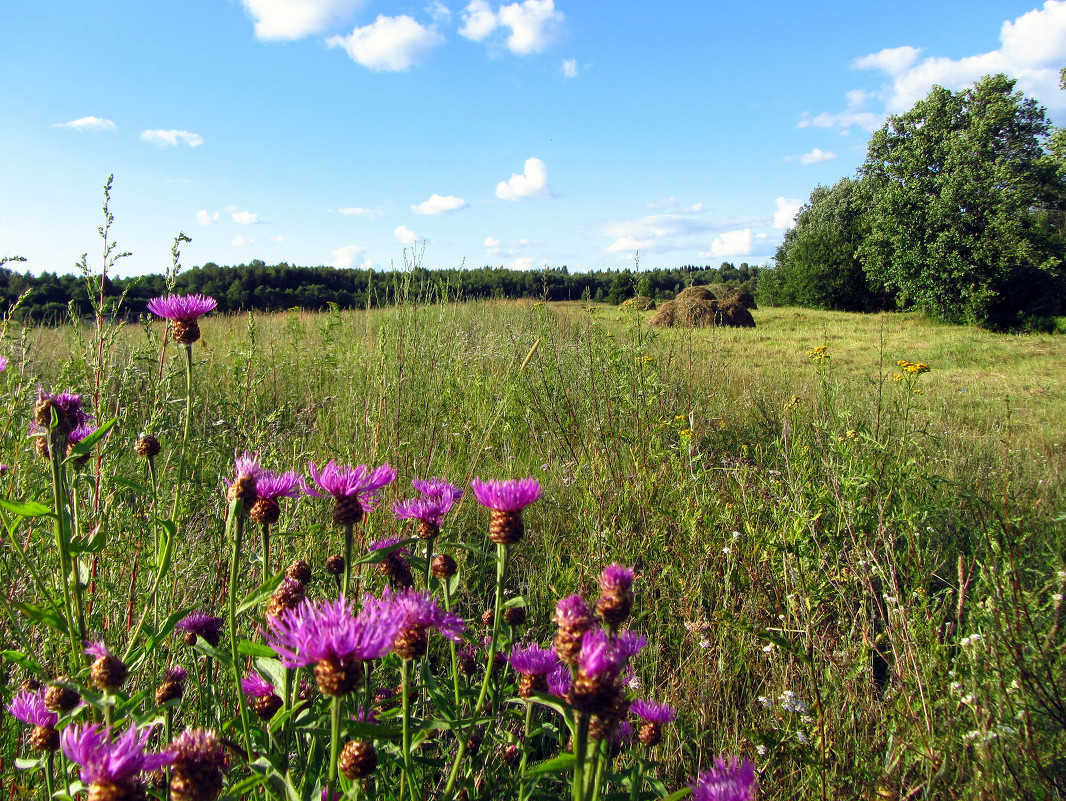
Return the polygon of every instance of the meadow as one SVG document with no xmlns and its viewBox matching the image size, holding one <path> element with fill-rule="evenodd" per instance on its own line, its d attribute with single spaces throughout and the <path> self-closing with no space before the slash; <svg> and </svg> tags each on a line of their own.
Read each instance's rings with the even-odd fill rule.
<svg viewBox="0 0 1066 801">
<path fill-rule="evenodd" d="M 934 323 L 914 314 L 861 315 L 783 308 L 756 310 L 754 329 L 651 329 L 646 314 L 599 304 L 428 300 L 409 296 L 389 309 L 203 316 L 190 360 L 156 317 L 122 325 L 109 317 L 27 329 L 5 319 L 0 349 L 11 360 L 0 378 L 7 411 L 0 448 L 5 602 L 0 624 L 6 704 L 29 678 L 45 683 L 65 674 L 87 702 L 60 721 L 153 724 L 154 748 L 185 726 L 213 726 L 229 743 L 223 797 L 319 798 L 340 732 L 377 745 L 375 778 L 329 782 L 339 795 L 387 798 L 682 798 L 688 782 L 724 754 L 753 762 L 761 798 L 1058 798 L 1066 796 L 1066 637 L 1062 630 L 1066 560 L 1066 337 L 1014 336 Z M 297 470 L 311 484 L 307 464 L 391 465 L 398 475 L 356 527 L 348 563 L 357 589 L 380 592 L 391 556 L 404 554 L 419 587 L 432 586 L 468 624 L 460 646 L 551 645 L 557 600 L 577 592 L 594 601 L 600 572 L 612 564 L 634 568 L 633 612 L 625 627 L 647 638 L 625 691 L 677 710 L 652 747 L 614 734 L 593 746 L 574 709 L 545 691 L 523 699 L 509 667 L 458 678 L 455 648 L 436 636 L 422 661 L 387 657 L 373 675 L 400 690 L 403 703 L 377 707 L 380 719 L 338 720 L 339 703 L 313 694 L 299 701 L 299 671 L 283 671 L 268 646 L 263 611 L 293 559 L 310 565 L 307 598 L 336 598 L 339 579 L 326 571 L 327 557 L 344 552 L 346 532 L 320 497 L 285 498 L 268 542 L 232 497 L 235 457 L 247 452 L 275 471 Z M 537 479 L 543 495 L 522 511 L 526 536 L 504 553 L 487 537 L 489 512 L 467 491 L 443 521 L 436 550 L 455 557 L 458 575 L 432 580 L 411 520 L 396 520 L 391 504 L 412 495 L 411 481 L 434 476 L 468 490 L 472 480 Z M 12 799 L 83 790 L 69 761 L 30 748 L 27 726 L 8 714 L 0 725 L 3 781 Z M 30 429 L 40 391 L 73 391 L 108 432 L 68 459 L 40 457 Z M 271 723 L 255 720 L 235 686 L 251 666 L 275 682 L 284 706 Z M 122 687 L 93 689 L 92 658 L 77 659 L 76 628 L 130 665 Z M 227 620 L 223 643 L 186 645 L 176 624 L 196 609 Z M 185 697 L 152 704 L 165 669 L 188 669 Z M 150 463 L 134 449 L 140 434 L 154 434 L 163 449 Z M 500 624 L 502 607 L 526 609 L 524 624 Z M 165 781 L 149 779 L 140 792 L 166 798 Z M 392 538 L 394 543 L 366 556 L 366 544 Z"/>
</svg>

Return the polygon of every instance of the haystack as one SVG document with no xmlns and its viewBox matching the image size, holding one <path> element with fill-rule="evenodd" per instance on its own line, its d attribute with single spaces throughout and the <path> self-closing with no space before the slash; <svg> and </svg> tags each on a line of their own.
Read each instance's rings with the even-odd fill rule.
<svg viewBox="0 0 1066 801">
<path fill-rule="evenodd" d="M 676 297 L 676 300 L 695 300 L 712 301 L 717 299 L 715 294 L 705 286 L 699 285 L 684 288 Z"/>
<path fill-rule="evenodd" d="M 643 311 L 654 310 L 656 307 L 655 301 L 649 297 L 639 295 L 628 299 L 620 305 L 621 309 L 627 311 Z"/>
<path fill-rule="evenodd" d="M 649 320 L 649 324 L 656 327 L 694 327 L 699 328 L 714 325 L 721 325 L 735 327 L 754 327 L 755 323 L 749 311 L 737 302 L 700 299 L 679 295 L 676 299 L 662 304 L 654 316 Z M 690 289 L 700 289 L 698 286 Z"/>
<path fill-rule="evenodd" d="M 757 309 L 757 305 L 753 296 L 750 292 L 736 284 L 714 283 L 707 286 L 715 295 L 720 301 L 726 301 L 735 300 L 739 302 L 746 308 L 750 310 Z"/>
</svg>

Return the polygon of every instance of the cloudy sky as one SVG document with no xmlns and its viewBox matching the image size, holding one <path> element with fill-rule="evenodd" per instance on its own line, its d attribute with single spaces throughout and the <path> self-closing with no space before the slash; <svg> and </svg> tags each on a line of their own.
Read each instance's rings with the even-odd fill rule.
<svg viewBox="0 0 1066 801">
<path fill-rule="evenodd" d="M 424 246 L 425 267 L 568 265 L 572 271 L 630 267 L 639 249 L 641 268 L 768 260 L 809 191 L 856 171 L 871 131 L 924 96 L 935 82 L 958 90 L 989 72 L 1006 72 L 1066 125 L 1066 93 L 1058 90 L 1058 69 L 1066 64 L 1066 0 L 940 0 L 768 2 L 633 2 L 629 0 L 421 0 L 412 4 L 390 0 L 53 0 L 9 5 L 0 28 L 0 256 L 24 256 L 31 271 L 71 272 L 83 252 L 99 267 L 102 185 L 114 173 L 112 238 L 131 256 L 119 262 L 120 275 L 162 272 L 170 262 L 170 246 L 179 231 L 193 238 L 183 249 L 183 264 L 250 262 L 389 268 Z"/>
</svg>

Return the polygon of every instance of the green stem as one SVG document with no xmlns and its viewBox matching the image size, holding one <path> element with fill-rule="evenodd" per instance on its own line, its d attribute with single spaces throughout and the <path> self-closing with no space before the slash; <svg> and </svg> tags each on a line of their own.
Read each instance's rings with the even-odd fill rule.
<svg viewBox="0 0 1066 801">
<path fill-rule="evenodd" d="M 431 590 L 430 585 L 432 565 L 432 561 L 434 556 L 434 551 L 435 537 L 430 537 L 426 539 L 426 551 L 424 571 L 424 586 L 427 592 Z M 445 579 L 443 583 L 448 581 Z"/>
<path fill-rule="evenodd" d="M 530 701 L 526 701 L 526 707 L 523 734 L 521 746 L 521 754 L 519 770 L 520 786 L 519 800 L 522 801 L 527 797 L 525 785 L 521 783 L 525 774 L 530 743 L 530 735 L 532 724 L 533 711 L 534 707 Z"/>
<path fill-rule="evenodd" d="M 342 596 L 347 598 L 349 594 L 354 533 L 354 524 L 344 524 L 344 569 L 341 592 Z"/>
<path fill-rule="evenodd" d="M 49 751 L 47 755 L 46 760 L 45 776 L 46 792 L 46 798 L 50 801 L 54 796 L 54 779 L 53 775 L 54 767 L 54 752 Z"/>
<path fill-rule="evenodd" d="M 265 583 L 271 574 L 270 565 L 270 525 L 267 523 L 262 523 L 262 582 Z"/>
<path fill-rule="evenodd" d="M 575 761 L 572 784 L 572 801 L 584 801 L 585 795 L 585 767 L 589 725 L 589 714 L 582 712 L 579 717 L 577 731 L 574 745 Z"/>
<path fill-rule="evenodd" d="M 53 498 L 55 516 L 55 539 L 60 562 L 60 581 L 64 604 L 64 611 L 68 626 L 68 632 L 73 660 L 71 664 L 73 669 L 81 662 L 82 650 L 74 627 L 75 613 L 73 608 L 69 583 L 71 570 L 71 558 L 69 552 L 69 534 L 67 524 L 66 500 L 62 492 L 63 482 L 62 477 L 64 469 L 60 452 L 66 450 L 66 438 L 54 435 L 54 431 L 47 434 L 52 476 Z"/>
<path fill-rule="evenodd" d="M 638 801 L 641 790 L 642 792 L 643 778 L 643 756 L 640 756 L 634 763 L 631 769 L 630 780 L 630 801 Z"/>
<path fill-rule="evenodd" d="M 177 519 L 177 511 L 185 476 L 186 462 L 186 447 L 189 435 L 191 416 L 191 408 L 193 392 L 192 345 L 183 345 L 186 357 L 186 401 L 185 416 L 181 449 L 179 457 L 178 476 L 172 508 L 171 517 L 176 523 Z"/>
<path fill-rule="evenodd" d="M 456 643 L 449 638 L 449 644 L 451 656 L 452 678 L 453 682 L 455 705 L 455 715 L 460 715 L 460 687 L 457 656 L 457 648 Z M 449 579 L 445 578 L 442 582 L 444 603 L 446 609 L 451 609 L 450 588 Z"/>
<path fill-rule="evenodd" d="M 419 801 L 421 795 L 420 785 L 415 778 L 412 762 L 410 720 L 411 716 L 409 687 L 412 663 L 411 659 L 404 659 L 402 664 L 401 681 L 403 719 L 402 724 L 402 742 L 404 769 L 412 801 Z"/>
<path fill-rule="evenodd" d="M 238 572 L 244 524 L 243 502 L 236 500 L 229 507 L 229 518 L 226 526 L 232 529 L 232 538 L 233 546 L 231 554 L 227 603 L 227 619 L 231 660 L 246 751 L 250 762 L 252 758 L 251 738 L 248 715 L 244 694 L 241 690 L 241 670 L 238 652 L 238 643 L 236 627 L 236 613 L 238 589 Z"/>
<path fill-rule="evenodd" d="M 592 792 L 590 798 L 594 801 L 600 797 L 604 775 L 609 756 L 609 750 L 608 743 L 602 739 L 597 740 L 593 750 L 593 761 L 595 764 L 595 772 L 592 778 L 593 780 Z"/>
<path fill-rule="evenodd" d="M 338 772 L 338 763 L 340 748 L 341 696 L 334 696 L 331 700 L 331 734 L 330 761 L 328 777 L 329 799 L 340 798 L 342 794 L 337 780 Z"/>
</svg>

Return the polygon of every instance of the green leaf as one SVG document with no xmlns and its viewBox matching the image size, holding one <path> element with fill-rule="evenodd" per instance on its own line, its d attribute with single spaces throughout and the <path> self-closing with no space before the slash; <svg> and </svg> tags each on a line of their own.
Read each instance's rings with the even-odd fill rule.
<svg viewBox="0 0 1066 801">
<path fill-rule="evenodd" d="M 678 801 L 691 795 L 692 791 L 690 787 L 683 787 L 660 800 L 662 801 Z"/>
<path fill-rule="evenodd" d="M 255 657 L 269 657 L 276 656 L 276 652 L 268 646 L 262 643 L 257 643 L 247 640 L 239 640 L 237 647 L 238 653 Z"/>
<path fill-rule="evenodd" d="M 41 607 L 34 604 L 13 600 L 9 603 L 35 622 L 48 626 L 63 634 L 69 633 L 66 618 L 53 609 Z"/>
<path fill-rule="evenodd" d="M 503 604 L 503 608 L 511 608 L 524 607 L 528 606 L 527 600 L 525 596 L 517 596 L 510 599 Z"/>
<path fill-rule="evenodd" d="M 576 758 L 574 754 L 570 753 L 564 753 L 553 758 L 542 762 L 528 769 L 524 774 L 524 778 L 530 778 L 547 774 L 556 773 L 564 773 L 572 771 L 576 762 Z"/>
<path fill-rule="evenodd" d="M 285 577 L 285 572 L 280 572 L 266 581 L 258 587 L 250 592 L 241 602 L 236 611 L 238 615 L 243 613 L 249 609 L 261 607 L 269 600 L 270 596 L 274 593 Z"/>
<path fill-rule="evenodd" d="M 231 663 L 231 658 L 229 653 L 220 650 L 212 646 L 205 641 L 203 637 L 198 637 L 193 647 L 202 653 L 213 658 L 222 665 L 229 666 Z"/>
<path fill-rule="evenodd" d="M 65 461 L 69 462 L 78 458 L 88 455 L 92 450 L 107 434 L 117 423 L 117 417 L 105 423 L 70 449 Z"/>
<path fill-rule="evenodd" d="M 12 662 L 30 672 L 37 675 L 43 675 L 44 671 L 37 662 L 23 652 L 15 650 L 5 650 L 0 652 L 0 657 Z"/>
<path fill-rule="evenodd" d="M 0 507 L 22 517 L 55 517 L 54 513 L 52 509 L 36 501 L 16 501 L 0 498 Z"/>
</svg>

